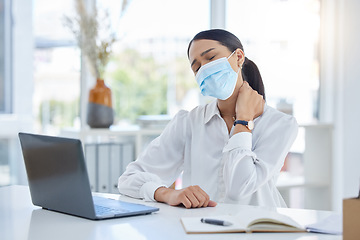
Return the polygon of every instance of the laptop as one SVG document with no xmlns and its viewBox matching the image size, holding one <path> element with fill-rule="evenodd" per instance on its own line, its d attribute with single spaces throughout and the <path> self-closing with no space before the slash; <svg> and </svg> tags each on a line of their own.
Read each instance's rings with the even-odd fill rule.
<svg viewBox="0 0 360 240">
<path fill-rule="evenodd" d="M 105 219 L 147 214 L 160 210 L 159 209 L 141 204 L 137 204 L 100 197 L 92 195 L 89 182 L 81 141 L 77 139 L 64 138 L 24 133 L 19 133 L 19 137 L 24 158 L 31 196 L 33 204 L 41 207 L 45 209 L 68 214 L 94 220 L 98 220 Z"/>
</svg>

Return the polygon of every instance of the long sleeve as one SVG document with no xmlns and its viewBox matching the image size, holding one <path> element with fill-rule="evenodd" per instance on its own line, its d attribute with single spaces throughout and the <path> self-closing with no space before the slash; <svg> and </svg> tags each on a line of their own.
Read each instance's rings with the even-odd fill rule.
<svg viewBox="0 0 360 240">
<path fill-rule="evenodd" d="M 280 172 L 287 154 L 297 135 L 298 126 L 294 117 L 272 110 L 272 112 L 264 114 L 263 119 L 259 119 L 255 126 L 253 133 L 240 133 L 233 135 L 223 149 L 224 159 L 224 168 L 223 172 L 227 198 L 233 200 L 237 200 L 241 198 L 245 198 L 253 194 L 272 178 Z M 256 138 L 256 142 L 253 142 L 253 134 L 259 134 Z"/>
<path fill-rule="evenodd" d="M 128 165 L 125 172 L 120 177 L 118 181 L 118 188 L 120 193 L 126 195 L 136 198 L 141 198 L 150 201 L 154 201 L 154 193 L 156 189 L 162 186 L 168 187 L 174 182 L 181 172 L 183 167 L 183 156 L 187 124 L 188 111 L 180 111 L 170 122 L 159 137 L 152 141 L 143 153 L 139 156 L 137 160 Z"/>
</svg>

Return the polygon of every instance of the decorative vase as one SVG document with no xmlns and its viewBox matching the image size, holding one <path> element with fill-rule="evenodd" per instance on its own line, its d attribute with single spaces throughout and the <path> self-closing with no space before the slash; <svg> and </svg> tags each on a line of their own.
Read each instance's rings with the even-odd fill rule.
<svg viewBox="0 0 360 240">
<path fill-rule="evenodd" d="M 103 79 L 97 79 L 96 84 L 89 92 L 89 100 L 87 108 L 87 124 L 92 128 L 109 128 L 113 123 L 114 119 L 114 115 L 112 107 L 112 102 L 111 89 L 106 86 Z"/>
</svg>

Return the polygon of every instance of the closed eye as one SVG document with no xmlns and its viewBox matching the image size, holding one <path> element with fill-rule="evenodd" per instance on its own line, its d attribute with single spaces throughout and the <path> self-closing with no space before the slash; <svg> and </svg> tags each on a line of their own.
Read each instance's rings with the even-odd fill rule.
<svg viewBox="0 0 360 240">
<path fill-rule="evenodd" d="M 213 60 L 216 56 L 216 54 L 212 56 L 213 57 L 208 58 L 208 62 L 209 61 Z M 196 74 L 199 70 L 201 67 L 200 65 L 194 72 L 195 74 L 196 76 Z"/>
</svg>

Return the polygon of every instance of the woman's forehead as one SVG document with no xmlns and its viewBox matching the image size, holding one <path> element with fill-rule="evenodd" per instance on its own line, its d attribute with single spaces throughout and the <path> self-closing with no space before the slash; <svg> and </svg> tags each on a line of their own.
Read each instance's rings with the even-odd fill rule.
<svg viewBox="0 0 360 240">
<path fill-rule="evenodd" d="M 202 40 L 197 40 L 193 41 L 190 47 L 189 52 L 189 59 L 190 61 L 193 59 L 201 56 L 201 54 L 209 50 L 209 49 L 218 50 L 222 51 L 222 50 L 226 51 L 227 49 L 227 47 L 226 47 L 218 42 L 219 41 L 204 39 L 200 39 Z"/>
</svg>

